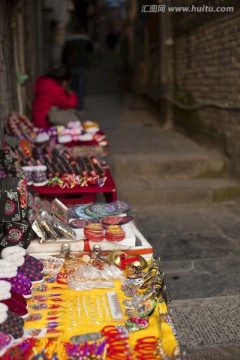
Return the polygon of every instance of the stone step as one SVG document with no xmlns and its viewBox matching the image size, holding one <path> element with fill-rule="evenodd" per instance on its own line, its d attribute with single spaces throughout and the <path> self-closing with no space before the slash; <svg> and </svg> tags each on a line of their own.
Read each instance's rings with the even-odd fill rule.
<svg viewBox="0 0 240 360">
<path fill-rule="evenodd" d="M 181 204 L 198 203 L 211 203 L 221 201 L 227 201 L 240 198 L 240 184 L 234 181 L 221 179 L 170 179 L 166 180 L 146 179 L 134 179 L 130 178 L 120 182 L 116 182 L 118 193 L 118 198 L 126 201 L 134 205 L 157 205 L 155 204 L 164 205 Z"/>
<path fill-rule="evenodd" d="M 182 154 L 182 153 L 177 154 L 165 153 L 162 154 L 158 153 L 148 154 L 112 154 L 110 160 L 112 165 L 111 168 L 115 179 L 120 182 L 127 178 L 135 179 L 140 178 L 162 179 L 173 178 L 180 178 L 184 179 L 189 178 L 213 178 L 222 177 L 227 175 L 227 160 L 223 157 L 213 154 L 202 154 L 196 157 L 196 154 L 186 153 Z"/>
</svg>

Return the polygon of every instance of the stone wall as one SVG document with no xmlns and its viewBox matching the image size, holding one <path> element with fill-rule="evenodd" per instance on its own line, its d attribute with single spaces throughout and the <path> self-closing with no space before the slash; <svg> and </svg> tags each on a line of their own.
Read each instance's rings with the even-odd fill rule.
<svg viewBox="0 0 240 360">
<path fill-rule="evenodd" d="M 184 14 L 180 17 L 173 15 L 172 19 L 173 29 L 173 71 L 172 94 L 173 98 L 189 107 L 199 107 L 199 109 L 192 111 L 174 107 L 174 119 L 175 125 L 197 139 L 219 147 L 231 160 L 233 174 L 240 176 L 240 142 L 240 112 L 235 109 L 240 108 L 240 15 L 239 8 L 235 7 L 234 13 L 222 13 L 209 18 L 209 14 L 197 14 L 198 22 L 191 21 L 196 14 Z M 220 0 L 210 2 L 219 6 Z M 226 1 L 221 1 L 221 6 L 226 5 Z M 208 103 L 214 106 L 205 107 Z"/>
<path fill-rule="evenodd" d="M 37 3 L 30 0 L 2 0 L 0 3 L 0 122 L 2 124 L 7 115 L 12 111 L 19 111 L 31 117 L 31 106 L 33 98 L 33 86 L 38 70 L 39 57 L 38 54 L 38 41 L 37 32 L 38 30 Z M 18 80 L 20 76 L 27 76 L 26 80 L 20 84 Z"/>
<path fill-rule="evenodd" d="M 2 123 L 4 118 L 9 112 L 12 107 L 16 97 L 14 92 L 12 89 L 12 85 L 13 75 L 12 71 L 13 67 L 13 50 L 11 38 L 11 26 L 12 10 L 11 1 L 6 0 L 4 1 L 0 1 L 0 117 L 1 129 L 2 127 Z"/>
</svg>

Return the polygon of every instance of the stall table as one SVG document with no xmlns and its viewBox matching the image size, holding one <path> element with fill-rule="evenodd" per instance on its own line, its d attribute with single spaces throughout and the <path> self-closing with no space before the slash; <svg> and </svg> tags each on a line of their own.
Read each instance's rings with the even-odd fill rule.
<svg viewBox="0 0 240 360">
<path fill-rule="evenodd" d="M 143 256 L 148 262 L 153 256 L 153 248 L 137 227 L 134 221 L 133 221 L 127 225 L 129 228 L 132 237 L 135 237 L 134 242 L 129 238 L 123 241 L 119 242 L 115 242 L 103 241 L 98 243 L 101 247 L 103 256 L 107 256 L 111 251 L 118 250 L 124 251 L 128 254 L 137 254 Z M 30 253 L 34 256 L 50 254 L 51 255 L 57 255 L 60 253 L 62 245 L 67 242 L 68 245 L 70 246 L 71 254 L 75 256 L 78 254 L 84 255 L 89 253 L 96 242 L 90 241 L 83 236 L 83 239 L 73 240 L 62 239 L 60 240 L 49 240 L 42 244 L 37 240 L 32 240 L 28 248 L 29 253 Z"/>
<path fill-rule="evenodd" d="M 95 202 L 96 194 L 99 193 L 103 193 L 107 202 L 113 202 L 117 200 L 117 189 L 109 169 L 106 169 L 106 176 L 107 178 L 105 183 L 103 186 L 99 187 L 95 185 L 83 186 L 84 187 L 76 186 L 73 188 L 65 188 L 63 189 L 58 186 L 54 187 L 44 186 L 32 186 L 32 188 L 35 192 L 39 194 L 41 198 L 46 199 L 50 201 L 57 197 L 62 202 L 67 205 L 71 205 L 83 203 L 88 203 Z"/>
<path fill-rule="evenodd" d="M 45 281 L 44 282 L 47 286 L 47 291 L 43 293 L 37 284 L 32 288 L 33 297 L 28 300 L 29 311 L 32 316 L 37 312 L 43 316 L 40 320 L 25 322 L 25 328 L 26 336 L 35 336 L 45 339 L 45 344 L 52 339 L 57 340 L 55 347 L 57 350 L 62 342 L 70 342 L 73 336 L 78 336 L 82 334 L 101 332 L 105 327 L 120 326 L 124 326 L 128 318 L 125 312 L 124 300 L 128 299 L 124 294 L 122 290 L 123 283 L 119 280 L 115 280 L 111 289 L 72 290 L 64 281 L 50 283 Z M 149 326 L 145 329 L 129 333 L 127 342 L 129 347 L 123 349 L 122 341 L 117 345 L 124 353 L 131 348 L 132 355 L 131 359 L 138 358 L 137 354 L 134 350 L 139 339 L 146 339 L 160 338 L 163 351 L 170 356 L 177 347 L 178 344 L 171 324 L 164 320 L 159 323 L 159 311 L 163 314 L 167 314 L 167 305 L 161 298 L 149 319 Z M 39 309 L 35 299 L 43 295 L 47 298 L 45 310 Z M 48 319 L 49 309 L 51 314 L 57 314 L 58 321 L 53 324 L 56 324 L 53 331 L 51 331 L 52 318 Z M 54 303 L 52 294 L 56 292 L 57 287 L 59 303 Z M 122 357 L 114 357 L 114 359 L 130 359 L 126 354 Z M 112 310 L 108 300 L 109 296 L 113 298 Z M 62 360 L 70 358 L 62 355 Z M 149 346 L 143 351 L 149 350 Z M 111 359 L 107 355 L 106 360 Z M 156 359 L 164 358 L 157 356 Z M 52 312 L 53 308 L 58 308 Z M 62 315 L 58 316 L 59 312 Z M 150 349 L 153 353 L 155 351 Z"/>
</svg>

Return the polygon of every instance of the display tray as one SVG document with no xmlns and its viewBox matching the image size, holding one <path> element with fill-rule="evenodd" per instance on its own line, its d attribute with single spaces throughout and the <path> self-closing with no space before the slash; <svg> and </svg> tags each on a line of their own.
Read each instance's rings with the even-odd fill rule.
<svg viewBox="0 0 240 360">
<path fill-rule="evenodd" d="M 70 204 L 89 203 L 95 201 L 95 197 L 97 193 L 103 193 L 107 202 L 112 202 L 117 200 L 117 189 L 109 169 L 106 169 L 106 176 L 107 178 L 105 184 L 99 188 L 97 185 L 82 186 L 76 186 L 73 188 L 61 188 L 58 186 L 54 187 L 46 186 L 48 185 L 42 186 L 30 186 L 34 191 L 39 194 L 42 199 L 52 200 L 57 197 L 65 204 Z M 88 200 L 89 201 L 85 202 L 86 196 L 83 201 L 79 201 L 79 197 L 83 196 L 88 195 Z"/>
<path fill-rule="evenodd" d="M 127 299 L 122 290 L 123 283 L 118 280 L 114 280 L 110 288 L 100 289 L 82 290 L 78 291 L 70 289 L 67 285 L 60 285 L 56 282 L 51 283 L 47 282 L 47 290 L 44 292 L 38 290 L 38 285 L 32 288 L 33 297 L 28 300 L 28 308 L 31 316 L 37 313 L 42 318 L 34 321 L 26 321 L 24 325 L 24 338 L 34 337 L 43 339 L 47 338 L 46 343 L 51 341 L 56 341 L 55 346 L 58 351 L 61 343 L 71 341 L 73 336 L 77 336 L 92 333 L 100 332 L 105 328 L 111 328 L 115 326 L 124 326 L 128 318 L 123 301 Z M 123 348 L 123 342 L 118 345 L 124 352 L 130 348 L 132 352 L 132 359 L 138 358 L 133 350 L 136 349 L 136 345 L 140 339 L 146 339 L 161 338 L 161 346 L 165 354 L 171 355 L 178 345 L 171 325 L 165 321 L 159 322 L 159 311 L 164 315 L 167 311 L 167 307 L 164 301 L 158 302 L 153 312 L 149 318 L 149 324 L 146 328 L 139 331 L 130 332 L 127 336 L 127 348 Z M 52 294 L 56 292 L 56 286 L 58 293 L 58 303 L 54 305 Z M 49 319 L 49 309 L 51 314 L 57 314 L 55 322 L 52 322 L 52 318 Z M 45 297 L 44 302 L 36 302 L 36 297 Z M 69 359 L 62 351 L 61 360 Z M 152 346 L 144 348 L 151 353 Z M 107 355 L 104 359 L 109 360 L 113 358 Z M 113 300 L 111 306 L 108 300 L 110 297 Z M 46 306 L 42 310 L 37 307 L 42 305 Z M 50 310 L 53 306 L 57 307 L 56 311 Z M 54 348 L 54 343 L 51 343 L 51 349 Z M 123 359 L 120 356 L 113 359 Z M 47 352 L 51 353 L 49 347 Z"/>
<path fill-rule="evenodd" d="M 124 240 L 117 242 L 110 242 L 105 240 L 100 242 L 94 242 L 82 239 L 72 241 L 65 239 L 54 241 L 49 241 L 49 240 L 42 244 L 40 244 L 38 240 L 33 240 L 27 249 L 28 253 L 35 254 L 58 255 L 64 242 L 69 244 L 71 253 L 78 253 L 82 254 L 90 252 L 93 246 L 96 244 L 100 245 L 103 252 L 107 252 L 116 250 L 120 250 L 124 251 L 129 254 L 138 254 L 143 256 L 147 260 L 153 257 L 153 248 L 146 239 L 141 233 L 138 229 L 134 221 L 133 221 L 123 226 L 123 227 L 126 232 L 127 236 Z"/>
<path fill-rule="evenodd" d="M 108 142 L 106 138 L 106 134 L 101 130 L 100 130 L 94 135 L 92 140 L 79 140 L 75 141 L 73 140 L 67 143 L 64 143 L 64 146 L 71 147 L 73 147 L 78 146 L 76 147 L 84 146 L 108 146 Z"/>
</svg>

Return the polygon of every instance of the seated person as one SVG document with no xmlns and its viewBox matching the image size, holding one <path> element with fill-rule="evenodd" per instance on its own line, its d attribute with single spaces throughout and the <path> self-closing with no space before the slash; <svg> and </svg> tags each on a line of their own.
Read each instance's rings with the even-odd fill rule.
<svg viewBox="0 0 240 360">
<path fill-rule="evenodd" d="M 46 128 L 50 127 L 51 125 L 48 120 L 48 113 L 52 107 L 57 107 L 61 109 L 66 110 L 72 108 L 76 108 L 78 100 L 74 92 L 68 90 L 68 86 L 70 75 L 66 70 L 66 68 L 62 66 L 63 67 L 55 68 L 47 74 L 36 79 L 34 86 L 34 93 L 35 97 L 34 99 L 32 112 L 33 122 L 35 127 Z"/>
</svg>

